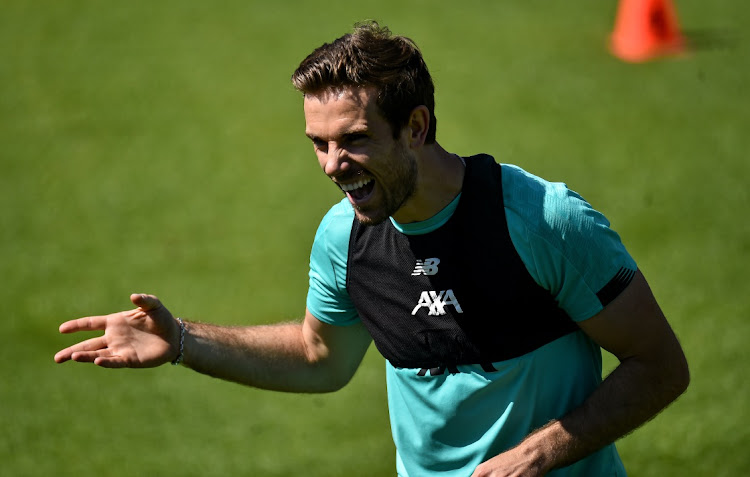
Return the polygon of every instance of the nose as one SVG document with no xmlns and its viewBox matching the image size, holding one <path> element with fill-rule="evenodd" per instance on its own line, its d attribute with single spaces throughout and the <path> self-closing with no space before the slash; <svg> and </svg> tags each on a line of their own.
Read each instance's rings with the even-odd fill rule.
<svg viewBox="0 0 750 477">
<path fill-rule="evenodd" d="M 343 174 L 350 170 L 351 166 L 348 155 L 345 149 L 339 147 L 334 143 L 329 143 L 326 151 L 319 151 L 319 160 L 326 175 L 333 177 Z"/>
</svg>

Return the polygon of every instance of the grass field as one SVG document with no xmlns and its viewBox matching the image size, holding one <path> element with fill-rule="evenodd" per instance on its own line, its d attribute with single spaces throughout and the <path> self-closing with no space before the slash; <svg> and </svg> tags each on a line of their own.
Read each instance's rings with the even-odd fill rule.
<svg viewBox="0 0 750 477">
<path fill-rule="evenodd" d="M 372 348 L 352 384 L 339 393 L 321 396 L 287 395 L 244 388 L 170 366 L 144 371 L 110 371 L 87 365 L 53 363 L 52 354 L 77 338 L 56 333 L 63 320 L 129 308 L 130 292 L 154 292 L 180 316 L 227 324 L 264 323 L 296 319 L 304 312 L 309 248 L 319 219 L 339 195 L 321 173 L 303 131 L 301 100 L 287 79 L 307 52 L 349 30 L 355 21 L 373 17 L 420 44 L 437 83 L 438 140 L 448 149 L 466 155 L 484 151 L 552 180 L 565 181 L 608 216 L 645 273 L 688 353 L 693 379 L 689 392 L 659 417 L 617 444 L 632 476 L 738 476 L 748 471 L 750 301 L 748 297 L 750 140 L 750 6 L 741 0 L 679 1 L 680 24 L 697 44 L 690 56 L 636 65 L 622 63 L 607 54 L 605 42 L 614 22 L 616 2 L 466 1 L 258 2 L 133 1 L 129 2 L 4 0 L 0 17 L 0 298 L 4 320 L 0 350 L 0 474 L 9 476 L 138 475 L 221 476 L 229 475 L 394 476 L 394 450 L 388 425 L 382 360 Z"/>
</svg>

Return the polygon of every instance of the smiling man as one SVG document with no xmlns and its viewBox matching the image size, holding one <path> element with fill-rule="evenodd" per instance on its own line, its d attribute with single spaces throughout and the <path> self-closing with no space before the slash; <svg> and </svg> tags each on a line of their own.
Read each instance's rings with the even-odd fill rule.
<svg viewBox="0 0 750 477">
<path fill-rule="evenodd" d="M 395 134 L 391 126 L 383 117 L 377 102 L 379 92 L 371 86 L 350 86 L 305 93 L 304 104 L 307 136 L 312 140 L 321 168 L 344 192 L 353 208 L 358 221 L 367 225 L 379 224 L 390 217 L 401 223 L 415 222 L 428 219 L 448 204 L 460 192 L 463 169 L 460 158 L 445 151 L 436 143 L 425 145 L 430 113 L 424 105 L 415 106 L 407 125 Z"/>
<path fill-rule="evenodd" d="M 690 379 L 683 351 L 637 266 L 605 218 L 563 184 L 548 182 L 483 154 L 466 158 L 446 151 L 437 143 L 433 82 L 416 44 L 373 23 L 359 24 L 353 32 L 315 50 L 300 65 L 291 79 L 303 96 L 306 130 L 323 171 L 346 197 L 322 218 L 312 247 L 306 313 L 302 323 L 239 328 L 176 320 L 154 295 L 131 295 L 136 309 L 105 316 L 86 317 L 61 324 L 60 331 L 105 330 L 104 336 L 87 340 L 60 351 L 54 360 L 89 362 L 106 367 L 146 367 L 173 361 L 210 375 L 255 387 L 294 392 L 329 392 L 348 384 L 372 341 L 386 359 L 389 407 L 399 475 L 494 476 L 620 476 L 626 474 L 613 442 L 654 416 L 684 391 Z M 616 355 L 621 363 L 603 382 L 601 376 L 601 347 Z"/>
</svg>

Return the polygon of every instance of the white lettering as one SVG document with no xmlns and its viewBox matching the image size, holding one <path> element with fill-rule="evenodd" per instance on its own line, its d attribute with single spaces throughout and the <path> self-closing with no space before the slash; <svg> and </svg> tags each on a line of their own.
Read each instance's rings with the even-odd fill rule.
<svg viewBox="0 0 750 477">
<path fill-rule="evenodd" d="M 441 262 L 439 258 L 429 258 L 425 260 L 417 260 L 415 266 L 412 276 L 425 275 L 435 275 L 438 273 L 438 269 L 437 265 Z"/>
<path fill-rule="evenodd" d="M 428 316 L 441 316 L 446 314 L 445 307 L 448 305 L 453 305 L 457 313 L 464 313 L 452 289 L 442 291 L 423 291 L 421 294 L 418 302 L 411 314 L 413 317 L 418 312 L 420 308 L 424 307 L 428 308 Z"/>
<path fill-rule="evenodd" d="M 446 298 L 443 302 L 443 307 L 449 305 L 453 305 L 458 313 L 464 313 L 459 303 L 454 294 L 452 289 L 447 290 L 445 296 Z"/>
<path fill-rule="evenodd" d="M 437 265 L 441 262 L 439 258 L 429 258 L 424 261 L 424 275 L 436 275 L 438 271 Z"/>
<path fill-rule="evenodd" d="M 442 299 L 446 291 L 441 291 L 439 294 L 434 291 L 430 291 L 430 297 L 432 301 L 428 315 L 433 316 L 437 316 L 446 314 L 444 308 L 444 304 Z"/>
<path fill-rule="evenodd" d="M 432 302 L 427 291 L 423 291 L 421 294 L 419 301 L 415 308 L 414 308 L 412 312 L 412 316 L 416 314 L 419 309 L 424 306 L 430 308 L 432 304 Z"/>
</svg>

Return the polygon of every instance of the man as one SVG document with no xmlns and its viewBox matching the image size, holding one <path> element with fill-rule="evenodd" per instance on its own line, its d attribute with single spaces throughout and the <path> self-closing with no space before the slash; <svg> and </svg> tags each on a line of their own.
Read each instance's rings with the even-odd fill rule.
<svg viewBox="0 0 750 477">
<path fill-rule="evenodd" d="M 562 184 L 549 183 L 514 166 L 500 165 L 487 155 L 463 158 L 445 150 L 435 141 L 434 86 L 418 48 L 407 38 L 395 36 L 375 23 L 358 24 L 355 31 L 317 49 L 300 64 L 291 81 L 304 95 L 305 127 L 323 171 L 347 196 L 322 219 L 313 245 L 306 315 L 301 324 L 233 328 L 176 320 L 154 295 L 131 295 L 135 310 L 65 322 L 59 331 L 104 330 L 104 335 L 69 347 L 56 354 L 55 361 L 91 362 L 104 367 L 142 367 L 181 362 L 196 371 L 255 387 L 294 392 L 327 392 L 339 389 L 351 379 L 372 340 L 386 359 L 389 406 L 399 475 L 518 476 L 544 475 L 577 476 L 626 475 L 613 442 L 654 416 L 686 389 L 690 377 L 684 355 L 643 276 L 604 217 Z M 620 358 L 619 366 L 602 383 L 600 346 Z"/>
</svg>

